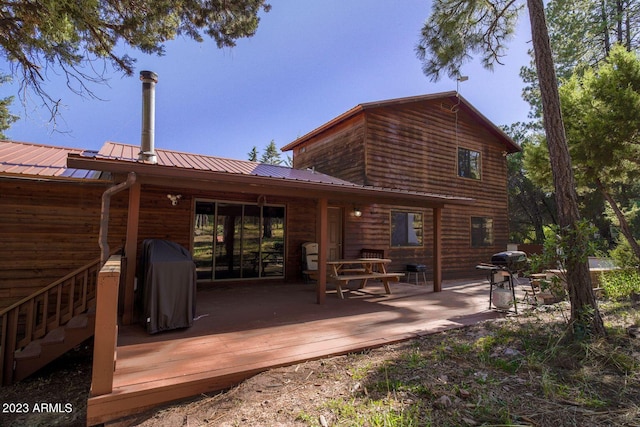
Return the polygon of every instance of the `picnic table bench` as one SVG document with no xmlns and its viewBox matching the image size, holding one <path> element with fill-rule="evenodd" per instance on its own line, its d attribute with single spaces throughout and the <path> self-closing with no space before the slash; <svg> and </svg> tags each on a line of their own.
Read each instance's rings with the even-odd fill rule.
<svg viewBox="0 0 640 427">
<path fill-rule="evenodd" d="M 397 282 L 405 274 L 399 273 L 387 273 L 385 265 L 392 261 L 388 259 L 376 258 L 358 258 L 360 259 L 348 260 L 328 261 L 327 265 L 332 266 L 333 272 L 330 277 L 335 284 L 339 298 L 344 299 L 342 286 L 347 286 L 350 281 L 357 280 L 361 281 L 359 289 L 362 289 L 366 287 L 368 280 L 379 280 L 383 282 L 387 294 L 392 294 L 388 282 Z"/>
</svg>

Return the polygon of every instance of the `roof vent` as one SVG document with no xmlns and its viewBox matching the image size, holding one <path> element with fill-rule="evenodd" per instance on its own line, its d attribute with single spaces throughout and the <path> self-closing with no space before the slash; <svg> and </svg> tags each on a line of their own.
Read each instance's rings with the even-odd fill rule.
<svg viewBox="0 0 640 427">
<path fill-rule="evenodd" d="M 157 164 L 157 159 L 154 148 L 155 128 L 155 86 L 158 80 L 158 75 L 151 71 L 140 71 L 140 79 L 142 82 L 142 120 L 141 143 L 141 149 L 138 160 L 153 164 Z"/>
</svg>

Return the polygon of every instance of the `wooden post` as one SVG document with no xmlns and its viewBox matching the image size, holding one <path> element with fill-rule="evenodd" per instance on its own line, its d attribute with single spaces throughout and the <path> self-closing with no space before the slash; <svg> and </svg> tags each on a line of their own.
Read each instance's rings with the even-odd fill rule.
<svg viewBox="0 0 640 427">
<path fill-rule="evenodd" d="M 13 383 L 13 373 L 14 357 L 16 349 L 18 323 L 19 311 L 19 307 L 17 307 L 7 313 L 3 319 L 3 333 L 2 337 L 4 340 L 0 349 L 3 353 L 2 360 L 2 365 L 0 367 L 3 371 L 2 378 L 2 385 L 9 385 Z"/>
<path fill-rule="evenodd" d="M 135 281 L 135 277 L 137 261 L 137 245 L 139 222 L 140 201 L 141 187 L 140 183 L 134 183 L 129 190 L 129 201 L 127 225 L 127 233 L 125 247 L 125 255 L 127 259 L 123 293 L 123 312 L 122 321 L 123 325 L 130 325 L 133 321 L 134 313 Z"/>
<path fill-rule="evenodd" d="M 434 207 L 433 210 L 433 270 L 434 292 L 438 292 L 442 291 L 442 208 Z"/>
<path fill-rule="evenodd" d="M 113 377 L 115 367 L 117 338 L 117 322 L 118 290 L 121 271 L 120 256 L 112 256 L 102 268 L 98 276 L 96 306 L 93 365 L 90 395 L 92 397 L 112 393 Z"/>
<path fill-rule="evenodd" d="M 328 200 L 325 198 L 321 198 L 318 203 L 318 220 L 317 240 L 319 244 L 318 251 L 318 270 L 317 293 L 317 303 L 322 305 L 325 301 L 326 295 L 327 267 L 328 227 Z"/>
</svg>

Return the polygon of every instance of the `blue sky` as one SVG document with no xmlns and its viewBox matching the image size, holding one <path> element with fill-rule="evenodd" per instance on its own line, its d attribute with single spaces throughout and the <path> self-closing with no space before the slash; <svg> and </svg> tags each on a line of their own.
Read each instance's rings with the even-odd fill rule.
<svg viewBox="0 0 640 427">
<path fill-rule="evenodd" d="M 24 108 L 16 97 L 13 109 L 22 119 L 6 132 L 9 139 L 78 148 L 97 149 L 107 140 L 135 144 L 140 144 L 141 85 L 138 76 L 140 70 L 152 70 L 160 76 L 156 91 L 156 147 L 246 160 L 253 145 L 260 151 L 272 140 L 281 147 L 360 103 L 453 90 L 457 82 L 445 78 L 435 84 L 422 74 L 420 63 L 414 52 L 422 25 L 430 13 L 430 2 L 423 0 L 271 0 L 272 11 L 263 15 L 257 33 L 253 38 L 239 40 L 235 48 L 219 50 L 211 40 L 199 43 L 184 39 L 166 43 L 166 56 L 158 57 L 129 52 L 138 59 L 134 76 L 126 78 L 112 72 L 107 86 L 91 86 L 103 100 L 81 98 L 67 89 L 63 79 L 52 74 L 45 88 L 54 96 L 62 99 L 61 117 L 56 129 L 46 123 L 47 111 L 38 109 L 39 102 L 31 100 Z M 526 120 L 529 106 L 521 99 L 522 83 L 518 74 L 520 67 L 528 63 L 529 32 L 528 17 L 524 13 L 521 17 L 517 36 L 503 61 L 506 65 L 497 67 L 493 72 L 485 70 L 476 61 L 465 66 L 462 73 L 470 79 L 460 84 L 460 93 L 496 125 Z M 11 87 L 2 85 L 0 96 L 9 96 Z M 7 66 L 0 64 L 0 68 L 8 72 Z"/>
</svg>

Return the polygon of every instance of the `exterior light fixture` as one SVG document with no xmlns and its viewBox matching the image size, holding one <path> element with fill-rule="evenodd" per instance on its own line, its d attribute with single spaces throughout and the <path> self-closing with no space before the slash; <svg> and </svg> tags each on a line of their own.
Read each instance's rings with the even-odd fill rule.
<svg viewBox="0 0 640 427">
<path fill-rule="evenodd" d="M 362 211 L 358 208 L 354 208 L 353 212 L 353 216 L 358 218 L 362 216 Z"/>
<path fill-rule="evenodd" d="M 178 202 L 182 197 L 182 195 L 180 194 L 175 194 L 177 195 L 171 194 L 167 194 L 167 198 L 170 199 L 172 206 L 177 206 Z"/>
</svg>

